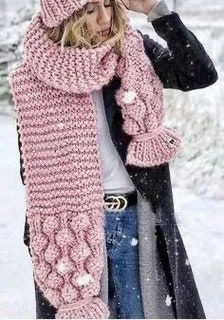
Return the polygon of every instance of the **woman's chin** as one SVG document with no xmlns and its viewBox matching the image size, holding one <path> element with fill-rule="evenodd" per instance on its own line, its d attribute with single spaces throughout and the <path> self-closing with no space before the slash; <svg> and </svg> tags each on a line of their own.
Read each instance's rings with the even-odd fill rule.
<svg viewBox="0 0 224 320">
<path fill-rule="evenodd" d="M 109 37 L 110 31 L 106 31 L 108 32 L 98 32 L 97 34 L 99 35 L 104 39 Z"/>
<path fill-rule="evenodd" d="M 103 40 L 107 39 L 108 38 L 110 37 L 107 35 L 99 34 L 100 38 Z"/>
</svg>

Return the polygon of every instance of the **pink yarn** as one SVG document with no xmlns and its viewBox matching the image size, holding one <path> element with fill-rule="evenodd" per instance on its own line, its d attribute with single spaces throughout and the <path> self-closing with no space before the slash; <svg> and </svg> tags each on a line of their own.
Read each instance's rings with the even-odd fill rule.
<svg viewBox="0 0 224 320">
<path fill-rule="evenodd" d="M 95 0 L 65 0 L 67 1 L 59 0 L 40 0 L 42 18 L 45 25 L 49 27 L 55 27 L 59 25 L 65 19 L 66 19 L 72 15 L 74 11 L 76 11 L 82 8 L 87 2 L 91 2 Z"/>
<path fill-rule="evenodd" d="M 160 132 L 164 130 L 164 127 L 162 126 L 158 126 L 156 130 L 150 133 L 148 133 L 150 132 L 137 135 L 134 135 L 132 139 L 132 141 L 142 141 L 153 138 L 153 137 L 157 136 Z"/>
<path fill-rule="evenodd" d="M 162 85 L 145 53 L 141 36 L 128 24 L 125 30 L 125 48 L 120 58 L 111 45 L 105 44 L 95 49 L 81 49 L 66 47 L 62 53 L 59 46 L 47 37 L 41 15 L 37 15 L 32 21 L 27 31 L 24 43 L 25 47 L 25 57 L 21 65 L 10 73 L 9 80 L 14 103 L 14 107 L 18 120 L 22 145 L 21 149 L 24 161 L 27 202 L 27 216 L 30 229 L 30 244 L 35 280 L 44 295 L 57 310 L 56 318 L 109 318 L 109 310 L 103 301 L 98 297 L 100 290 L 100 281 L 104 265 L 103 249 L 104 233 L 104 222 L 103 193 L 97 130 L 96 110 L 91 92 L 109 83 L 114 75 L 121 77 L 121 86 L 116 93 L 116 99 L 124 118 L 123 129 L 134 138 L 129 144 L 126 162 L 130 164 L 145 167 L 163 163 L 172 159 L 178 152 L 180 145 L 180 139 L 176 133 L 162 124 L 164 118 Z"/>
<path fill-rule="evenodd" d="M 69 305 L 67 305 L 61 308 L 61 311 L 65 311 L 69 310 L 67 311 L 74 309 L 78 307 L 83 306 L 87 304 L 92 301 L 93 298 L 91 296 L 90 298 L 86 298 L 82 300 L 76 302 Z"/>
</svg>

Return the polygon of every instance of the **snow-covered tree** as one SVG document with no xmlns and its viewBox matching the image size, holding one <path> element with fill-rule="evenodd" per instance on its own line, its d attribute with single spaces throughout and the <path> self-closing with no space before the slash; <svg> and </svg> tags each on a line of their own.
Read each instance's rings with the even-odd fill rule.
<svg viewBox="0 0 224 320">
<path fill-rule="evenodd" d="M 11 99 L 9 92 L 8 84 L 7 79 L 8 73 L 11 69 L 13 65 L 20 61 L 23 51 L 23 45 L 22 45 L 24 33 L 37 5 L 35 1 L 32 0 L 25 4 L 26 3 L 21 2 L 18 7 L 11 9 L 8 2 L 2 2 L 1 7 L 5 8 L 4 9 L 4 16 L 2 12 L 2 15 L 5 19 L 1 19 L 0 32 L 0 103 L 0 112 L 7 113 L 11 113 L 12 110 L 9 106 Z"/>
</svg>

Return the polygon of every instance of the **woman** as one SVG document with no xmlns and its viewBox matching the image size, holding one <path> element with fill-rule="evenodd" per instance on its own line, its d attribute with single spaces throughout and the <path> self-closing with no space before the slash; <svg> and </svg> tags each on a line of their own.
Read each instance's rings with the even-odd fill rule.
<svg viewBox="0 0 224 320">
<path fill-rule="evenodd" d="M 202 88 L 213 84 L 218 78 L 213 63 L 194 34 L 185 27 L 177 13 L 169 11 L 164 1 L 157 2 L 150 0 L 117 2 L 112 0 L 58 2 L 47 0 L 41 0 L 41 12 L 34 17 L 28 29 L 24 43 L 26 55 L 22 64 L 11 73 L 10 81 L 18 123 L 19 144 L 21 159 L 21 177 L 27 191 L 27 211 L 24 240 L 29 249 L 34 268 L 37 318 L 161 318 L 205 318 L 204 312 L 181 236 L 175 219 L 169 169 L 169 161 L 176 156 L 180 148 L 180 137 L 171 129 L 163 126 L 163 114 L 162 88 L 173 88 L 185 91 Z M 126 17 L 126 9 L 146 14 L 158 35 L 167 41 L 168 49 L 163 47 L 130 26 Z"/>
</svg>

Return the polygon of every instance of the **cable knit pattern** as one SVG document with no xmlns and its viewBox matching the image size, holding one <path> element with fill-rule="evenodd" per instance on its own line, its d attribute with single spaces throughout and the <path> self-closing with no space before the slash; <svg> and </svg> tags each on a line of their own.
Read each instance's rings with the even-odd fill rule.
<svg viewBox="0 0 224 320">
<path fill-rule="evenodd" d="M 41 15 L 37 14 L 32 20 L 25 37 L 25 56 L 22 64 L 10 73 L 9 81 L 14 103 L 14 107 L 18 120 L 22 144 L 21 149 L 23 156 L 26 181 L 27 207 L 27 220 L 30 227 L 30 244 L 35 280 L 44 295 L 57 310 L 56 318 L 109 318 L 109 310 L 103 301 L 97 296 L 100 291 L 100 281 L 103 269 L 104 213 L 101 167 L 97 134 L 97 115 L 91 92 L 99 89 L 110 81 L 115 74 L 121 78 L 121 86 L 116 93 L 116 98 L 124 119 L 123 129 L 133 137 L 128 148 L 127 163 L 139 166 L 151 166 L 168 161 L 177 154 L 181 140 L 173 130 L 162 125 L 164 115 L 163 106 L 162 85 L 145 53 L 141 36 L 128 23 L 125 29 L 125 45 L 122 58 L 118 56 L 111 45 L 103 45 L 96 49 L 81 49 L 66 47 L 63 51 L 47 37 Z"/>
<path fill-rule="evenodd" d="M 124 56 L 123 61 L 119 63 L 116 72 L 121 79 L 121 87 L 117 92 L 115 96 L 117 102 L 121 109 L 124 120 L 123 129 L 126 133 L 133 137 L 128 147 L 127 153 L 126 164 L 136 165 L 142 167 L 152 166 L 167 162 L 173 158 L 179 152 L 181 145 L 181 139 L 173 129 L 163 126 L 163 122 L 165 114 L 163 106 L 163 85 L 159 78 L 156 74 L 152 65 L 148 58 L 144 53 L 144 45 L 141 36 L 138 35 L 136 31 L 131 28 L 126 32 L 131 39 L 127 41 L 123 54 Z"/>
</svg>

